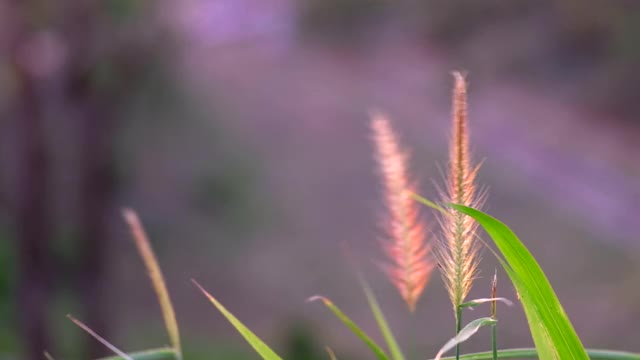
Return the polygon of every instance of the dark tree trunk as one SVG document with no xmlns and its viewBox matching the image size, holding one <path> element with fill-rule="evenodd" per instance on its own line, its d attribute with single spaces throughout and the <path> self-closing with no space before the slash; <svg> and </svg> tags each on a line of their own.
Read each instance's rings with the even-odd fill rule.
<svg viewBox="0 0 640 360">
<path fill-rule="evenodd" d="M 112 147 L 112 128 L 111 119 L 94 109 L 88 109 L 81 121 L 81 145 L 82 159 L 79 165 L 81 169 L 81 182 L 79 190 L 79 224 L 81 241 L 80 284 L 81 299 L 86 309 L 87 316 L 86 320 L 96 332 L 109 339 L 110 335 L 106 313 L 106 306 L 108 299 L 108 294 L 104 291 L 107 279 L 106 273 L 107 255 L 109 235 L 109 222 L 113 207 L 112 202 L 114 194 Z M 89 354 L 93 359 L 104 354 L 104 348 L 97 343 L 93 343 L 89 349 Z"/>
<path fill-rule="evenodd" d="M 18 252 L 18 271 L 17 300 L 18 315 L 21 338 L 25 346 L 25 359 L 41 360 L 44 349 L 50 350 L 50 340 L 47 330 L 47 302 L 50 298 L 50 255 L 51 226 L 48 208 L 50 198 L 49 189 L 50 181 L 49 165 L 43 131 L 41 103 L 37 91 L 37 82 L 20 61 L 17 50 L 20 43 L 20 37 L 15 42 L 12 55 L 13 67 L 18 79 L 19 87 L 16 103 L 15 116 L 18 133 L 18 182 L 18 195 L 15 207 L 17 248 Z"/>
<path fill-rule="evenodd" d="M 96 332 L 107 339 L 111 338 L 106 307 L 109 297 L 105 290 L 107 278 L 107 259 L 110 217 L 113 211 L 113 199 L 115 191 L 113 156 L 113 113 L 108 93 L 101 92 L 92 81 L 97 61 L 92 50 L 101 19 L 99 2 L 93 1 L 75 3 L 68 17 L 67 36 L 72 55 L 66 80 L 68 105 L 73 109 L 79 136 L 78 149 L 79 153 L 78 166 L 79 181 L 77 210 L 78 238 L 80 262 L 77 271 L 79 296 L 84 307 L 86 323 Z M 105 355 L 105 347 L 91 340 L 88 344 L 88 357 L 95 358 Z M 103 57 L 100 61 L 110 61 Z"/>
<path fill-rule="evenodd" d="M 107 339 L 110 338 L 106 308 L 108 297 L 105 291 L 107 277 L 106 271 L 110 216 L 112 212 L 112 203 L 114 195 L 113 136 L 113 130 L 111 113 L 107 107 L 103 106 L 102 100 L 91 85 L 91 72 L 85 70 L 87 65 L 82 62 L 73 67 L 69 79 L 68 97 L 69 105 L 75 109 L 79 138 L 78 147 L 79 155 L 78 162 L 79 186 L 77 190 L 78 195 L 77 220 L 79 235 L 78 243 L 80 260 L 78 270 L 78 290 L 81 301 L 85 309 L 85 321 L 96 332 Z M 105 356 L 105 348 L 100 344 L 92 340 L 88 345 L 88 355 L 92 358 Z M 85 54 L 78 54 L 77 59 L 83 59 Z"/>
</svg>

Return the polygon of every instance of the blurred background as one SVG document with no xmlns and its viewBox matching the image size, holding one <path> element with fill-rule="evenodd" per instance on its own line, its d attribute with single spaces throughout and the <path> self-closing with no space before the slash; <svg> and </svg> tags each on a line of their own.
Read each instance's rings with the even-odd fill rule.
<svg viewBox="0 0 640 360">
<path fill-rule="evenodd" d="M 377 339 L 381 339 L 342 249 L 346 242 L 365 271 L 403 345 L 422 358 L 430 357 L 453 333 L 454 319 L 439 276 L 435 274 L 413 318 L 374 262 L 382 258 L 377 221 L 381 205 L 366 113 L 373 107 L 387 112 L 413 154 L 413 171 L 422 181 L 422 194 L 433 199 L 446 159 L 450 108 L 451 70 L 468 71 L 472 141 L 476 160 L 484 160 L 480 181 L 490 188 L 486 210 L 509 224 L 538 258 L 586 346 L 640 351 L 640 262 L 640 71 L 640 3 L 634 0 L 593 1 L 557 0 L 530 1 L 398 0 L 0 0 L 0 359 L 41 359 L 44 348 L 57 358 L 86 359 L 110 354 L 64 317 L 70 312 L 122 349 L 132 351 L 167 344 L 157 302 L 119 211 L 126 205 L 138 210 L 158 254 L 177 311 L 187 359 L 257 359 L 240 337 L 188 281 L 195 277 L 286 359 L 326 359 L 323 347 L 329 344 L 341 359 L 369 359 L 367 349 L 321 305 L 304 303 L 314 294 L 327 295 Z M 499 308 L 501 346 L 519 347 L 532 345 L 521 307 Z M 471 297 L 487 297 L 496 262 L 488 250 Z M 465 352 L 489 349 L 488 330 L 464 345 Z M 506 276 L 499 270 L 500 296 L 516 298 Z M 484 317 L 487 308 L 473 314 Z"/>
</svg>

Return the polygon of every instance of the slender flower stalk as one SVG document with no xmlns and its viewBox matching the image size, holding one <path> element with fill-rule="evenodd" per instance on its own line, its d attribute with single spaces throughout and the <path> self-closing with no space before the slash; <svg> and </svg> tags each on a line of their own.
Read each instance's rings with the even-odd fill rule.
<svg viewBox="0 0 640 360">
<path fill-rule="evenodd" d="M 491 324 L 492 330 L 492 352 L 493 360 L 498 360 L 497 341 L 497 323 Z M 491 298 L 497 299 L 497 271 L 493 278 L 491 290 Z M 491 317 L 493 320 L 497 320 L 497 300 L 491 301 Z"/>
<path fill-rule="evenodd" d="M 428 258 L 432 246 L 427 241 L 427 228 L 420 214 L 418 203 L 412 199 L 412 194 L 417 192 L 416 185 L 410 178 L 408 167 L 409 154 L 400 145 L 388 119 L 380 113 L 373 113 L 371 124 L 378 165 L 384 189 L 386 212 L 383 224 L 386 231 L 386 240 L 383 245 L 389 262 L 385 265 L 386 273 L 406 303 L 412 313 L 420 296 L 424 291 L 434 267 L 433 261 Z"/>
<path fill-rule="evenodd" d="M 477 223 L 471 218 L 450 208 L 446 214 L 439 219 L 443 234 L 443 240 L 437 250 L 442 276 L 453 306 L 456 322 L 456 334 L 461 330 L 461 318 L 462 310 L 460 306 L 465 300 L 476 277 L 479 260 L 479 246 L 476 236 Z M 446 203 L 454 203 L 477 208 L 482 206 L 484 199 L 484 195 L 478 191 L 475 182 L 480 165 L 472 165 L 469 143 L 469 135 L 467 115 L 467 85 L 463 75 L 458 72 L 453 72 L 454 84 L 452 99 L 453 112 L 452 121 L 453 128 L 450 143 L 446 190 L 440 190 L 442 201 Z M 459 357 L 459 346 L 456 346 L 456 357 Z"/>
</svg>

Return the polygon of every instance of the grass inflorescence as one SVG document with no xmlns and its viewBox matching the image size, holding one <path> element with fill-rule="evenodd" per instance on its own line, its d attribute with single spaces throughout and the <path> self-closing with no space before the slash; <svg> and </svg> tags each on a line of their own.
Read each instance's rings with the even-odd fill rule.
<svg viewBox="0 0 640 360">
<path fill-rule="evenodd" d="M 385 268 L 387 275 L 398 290 L 411 311 L 415 310 L 416 304 L 427 284 L 435 263 L 428 257 L 432 245 L 426 241 L 428 232 L 425 221 L 421 218 L 419 204 L 413 200 L 411 194 L 417 192 L 415 181 L 411 179 L 408 167 L 409 159 L 408 152 L 402 148 L 389 120 L 380 113 L 373 113 L 371 124 L 379 171 L 383 183 L 385 204 L 387 210 L 383 220 L 383 226 L 385 230 L 385 237 L 383 245 L 387 255 L 388 264 Z"/>
</svg>

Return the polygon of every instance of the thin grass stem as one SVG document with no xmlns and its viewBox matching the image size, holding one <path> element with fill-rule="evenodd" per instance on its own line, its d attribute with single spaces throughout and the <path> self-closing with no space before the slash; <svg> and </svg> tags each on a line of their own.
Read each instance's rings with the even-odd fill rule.
<svg viewBox="0 0 640 360">
<path fill-rule="evenodd" d="M 458 306 L 456 308 L 456 335 L 458 335 L 461 330 L 462 321 L 461 316 L 462 318 L 462 307 Z M 459 343 L 457 344 L 456 345 L 456 355 L 454 359 L 459 360 L 460 356 L 460 347 Z"/>
<path fill-rule="evenodd" d="M 412 316 L 410 320 L 410 339 L 409 345 L 408 358 L 409 360 L 418 358 L 418 354 L 417 343 L 418 345 L 417 336 L 417 321 L 415 316 Z"/>
<path fill-rule="evenodd" d="M 492 348 L 493 356 L 493 360 L 498 360 L 497 345 L 497 323 L 495 323 L 491 326 Z M 497 297 L 497 271 L 498 270 L 494 271 L 494 276 L 492 281 L 491 292 L 491 298 L 496 299 Z M 497 301 L 495 300 L 491 302 L 491 318 L 497 321 Z"/>
<path fill-rule="evenodd" d="M 492 348 L 493 360 L 497 360 L 498 359 L 497 342 L 497 324 L 493 324 L 492 326 L 491 324 L 492 332 Z"/>
</svg>

